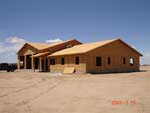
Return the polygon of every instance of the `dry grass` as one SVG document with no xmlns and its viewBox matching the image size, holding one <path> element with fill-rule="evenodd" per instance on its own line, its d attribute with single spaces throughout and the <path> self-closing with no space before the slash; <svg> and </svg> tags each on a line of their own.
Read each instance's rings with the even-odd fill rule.
<svg viewBox="0 0 150 113">
<path fill-rule="evenodd" d="M 145 72 L 123 73 L 109 74 L 89 75 L 91 74 L 81 75 L 72 75 L 50 76 L 54 74 L 46 73 L 20 72 L 10 73 L 0 72 L 0 113 L 150 113 L 150 70 Z M 128 100 L 129 104 L 123 103 L 117 105 L 113 105 L 112 102 L 117 100 L 124 102 Z M 150 68 L 141 67 L 144 69 L 150 69 Z M 136 102 L 131 104 L 130 101 Z"/>
</svg>

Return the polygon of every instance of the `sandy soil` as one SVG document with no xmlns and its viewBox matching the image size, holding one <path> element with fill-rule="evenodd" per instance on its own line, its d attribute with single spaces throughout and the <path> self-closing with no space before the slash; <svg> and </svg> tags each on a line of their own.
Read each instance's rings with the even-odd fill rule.
<svg viewBox="0 0 150 113">
<path fill-rule="evenodd" d="M 13 72 L 15 73 L 0 72 L 0 113 L 150 113 L 150 70 L 145 72 L 124 73 L 108 74 L 100 74 L 92 75 L 88 74 L 82 75 L 66 75 L 54 74 L 48 73 L 26 72 Z"/>
</svg>

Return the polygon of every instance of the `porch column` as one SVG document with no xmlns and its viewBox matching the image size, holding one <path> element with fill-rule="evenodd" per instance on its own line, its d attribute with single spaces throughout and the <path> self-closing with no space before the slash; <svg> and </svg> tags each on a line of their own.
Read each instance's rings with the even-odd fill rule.
<svg viewBox="0 0 150 113">
<path fill-rule="evenodd" d="M 44 71 L 46 71 L 46 59 L 44 57 Z"/>
<path fill-rule="evenodd" d="M 20 67 L 20 56 L 18 56 L 18 61 L 17 68 L 19 71 Z"/>
<path fill-rule="evenodd" d="M 34 62 L 34 58 L 32 53 L 31 60 L 32 70 L 35 71 Z"/>
<path fill-rule="evenodd" d="M 41 73 L 42 69 L 42 59 L 43 58 L 39 57 L 39 70 Z"/>
<path fill-rule="evenodd" d="M 48 70 L 50 73 L 50 59 L 48 57 Z"/>
<path fill-rule="evenodd" d="M 27 68 L 26 63 L 26 55 L 24 55 L 24 69 L 26 69 Z"/>
</svg>

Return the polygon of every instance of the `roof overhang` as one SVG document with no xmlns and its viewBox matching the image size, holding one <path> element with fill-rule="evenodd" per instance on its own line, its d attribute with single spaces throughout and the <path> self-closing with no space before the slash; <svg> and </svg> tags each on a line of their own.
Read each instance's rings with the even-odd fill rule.
<svg viewBox="0 0 150 113">
<path fill-rule="evenodd" d="M 48 55 L 52 52 L 42 52 L 44 53 L 39 53 L 35 55 L 32 56 L 35 58 L 43 56 Z"/>
</svg>

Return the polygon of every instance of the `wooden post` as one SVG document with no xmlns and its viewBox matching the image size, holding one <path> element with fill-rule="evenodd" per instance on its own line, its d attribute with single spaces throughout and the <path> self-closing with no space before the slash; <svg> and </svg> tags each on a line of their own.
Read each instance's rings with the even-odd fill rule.
<svg viewBox="0 0 150 113">
<path fill-rule="evenodd" d="M 24 68 L 25 70 L 27 68 L 26 63 L 27 65 L 26 60 L 26 55 L 24 55 Z"/>
<path fill-rule="evenodd" d="M 34 58 L 32 53 L 31 60 L 32 66 L 32 70 L 35 71 L 34 62 Z"/>
<path fill-rule="evenodd" d="M 17 68 L 19 71 L 20 67 L 20 56 L 18 56 L 18 63 Z"/>
<path fill-rule="evenodd" d="M 39 70 L 41 73 L 42 69 L 42 59 L 43 58 L 39 57 Z"/>
<path fill-rule="evenodd" d="M 50 59 L 48 57 L 48 70 L 50 73 Z"/>
<path fill-rule="evenodd" d="M 44 57 L 44 71 L 46 71 L 46 59 Z"/>
</svg>

